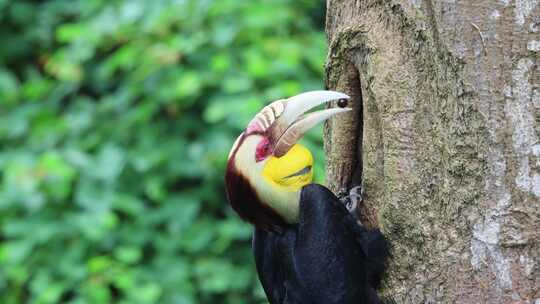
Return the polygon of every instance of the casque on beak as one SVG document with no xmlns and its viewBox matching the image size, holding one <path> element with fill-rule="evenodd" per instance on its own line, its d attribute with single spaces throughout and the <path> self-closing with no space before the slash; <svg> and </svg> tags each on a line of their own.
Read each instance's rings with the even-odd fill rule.
<svg viewBox="0 0 540 304">
<path fill-rule="evenodd" d="M 336 114 L 352 110 L 344 107 L 327 109 L 306 114 L 303 114 L 315 107 L 329 101 L 336 100 L 349 100 L 349 96 L 338 91 L 310 91 L 285 99 L 275 101 L 262 109 L 248 125 L 247 132 L 260 131 L 266 132 L 273 147 L 273 156 L 280 157 L 287 153 L 292 146 L 310 129 L 318 123 L 323 121 Z"/>
</svg>

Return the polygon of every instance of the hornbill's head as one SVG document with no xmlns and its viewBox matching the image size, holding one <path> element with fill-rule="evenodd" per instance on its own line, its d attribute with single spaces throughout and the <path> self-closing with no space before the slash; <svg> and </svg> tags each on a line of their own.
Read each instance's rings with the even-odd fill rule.
<svg viewBox="0 0 540 304">
<path fill-rule="evenodd" d="M 259 228 L 267 230 L 273 230 L 285 225 L 296 223 L 298 219 L 300 192 L 301 188 L 312 181 L 312 171 L 313 159 L 309 149 L 297 143 L 301 136 L 316 124 L 336 114 L 349 110 L 344 102 L 339 102 L 340 108 L 333 108 L 306 114 L 305 112 L 323 103 L 333 100 L 346 100 L 350 97 L 342 93 L 331 91 L 311 91 L 285 99 L 276 101 L 263 108 L 251 121 L 245 130 L 238 138 L 230 151 L 225 179 L 228 199 L 233 209 L 245 220 L 249 221 Z"/>
</svg>

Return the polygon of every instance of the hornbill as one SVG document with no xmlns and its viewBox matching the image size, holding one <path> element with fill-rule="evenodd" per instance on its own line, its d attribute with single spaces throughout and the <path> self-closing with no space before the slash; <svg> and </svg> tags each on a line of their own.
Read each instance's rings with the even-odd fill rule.
<svg viewBox="0 0 540 304">
<path fill-rule="evenodd" d="M 241 218 L 255 225 L 253 248 L 258 275 L 270 304 L 295 303 L 301 304 L 322 303 L 367 304 L 382 303 L 375 291 L 380 282 L 388 252 L 387 242 L 379 230 L 368 230 L 358 224 L 357 220 L 331 191 L 320 185 L 312 183 L 313 169 L 313 158 L 309 150 L 296 142 L 314 125 L 340 113 L 350 110 L 346 107 L 349 97 L 342 93 L 331 91 L 311 91 L 274 102 L 263 108 L 251 121 L 233 145 L 229 157 L 225 177 L 227 197 L 232 207 Z M 305 114 L 308 110 L 331 100 L 339 100 L 338 107 Z"/>
</svg>

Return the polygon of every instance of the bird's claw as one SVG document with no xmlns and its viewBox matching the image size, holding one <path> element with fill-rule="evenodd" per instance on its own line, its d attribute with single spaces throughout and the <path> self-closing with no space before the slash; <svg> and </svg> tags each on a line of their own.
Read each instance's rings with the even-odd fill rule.
<svg viewBox="0 0 540 304">
<path fill-rule="evenodd" d="M 363 201 L 363 192 L 361 186 L 354 186 L 349 191 L 343 190 L 338 193 L 338 198 L 343 204 L 349 212 L 351 214 L 356 218 L 360 225 L 361 225 L 358 214 L 358 209 Z"/>
<path fill-rule="evenodd" d="M 337 195 L 339 199 L 344 205 L 350 213 L 354 213 L 362 202 L 363 200 L 363 195 L 362 197 L 363 192 L 361 186 L 356 186 L 352 188 L 348 192 L 345 190 L 340 191 Z"/>
<path fill-rule="evenodd" d="M 346 206 L 350 213 L 355 212 L 356 212 L 357 209 L 363 201 L 363 189 L 359 186 L 355 186 L 349 190 L 349 201 L 350 203 Z"/>
</svg>

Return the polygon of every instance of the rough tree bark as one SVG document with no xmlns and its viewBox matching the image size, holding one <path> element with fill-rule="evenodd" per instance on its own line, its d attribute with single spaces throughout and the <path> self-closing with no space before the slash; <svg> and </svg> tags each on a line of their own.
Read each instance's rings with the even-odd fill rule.
<svg viewBox="0 0 540 304">
<path fill-rule="evenodd" d="M 339 192 L 361 182 L 365 192 L 365 203 L 361 211 L 364 222 L 382 229 L 393 245 L 393 257 L 383 293 L 393 296 L 398 303 L 540 303 L 540 83 L 538 61 L 540 46 L 540 0 L 339 0 L 327 0 L 327 30 L 329 46 L 326 70 L 328 87 L 351 94 L 355 111 L 345 118 L 328 122 L 325 131 L 328 180 L 333 191 Z"/>
</svg>

